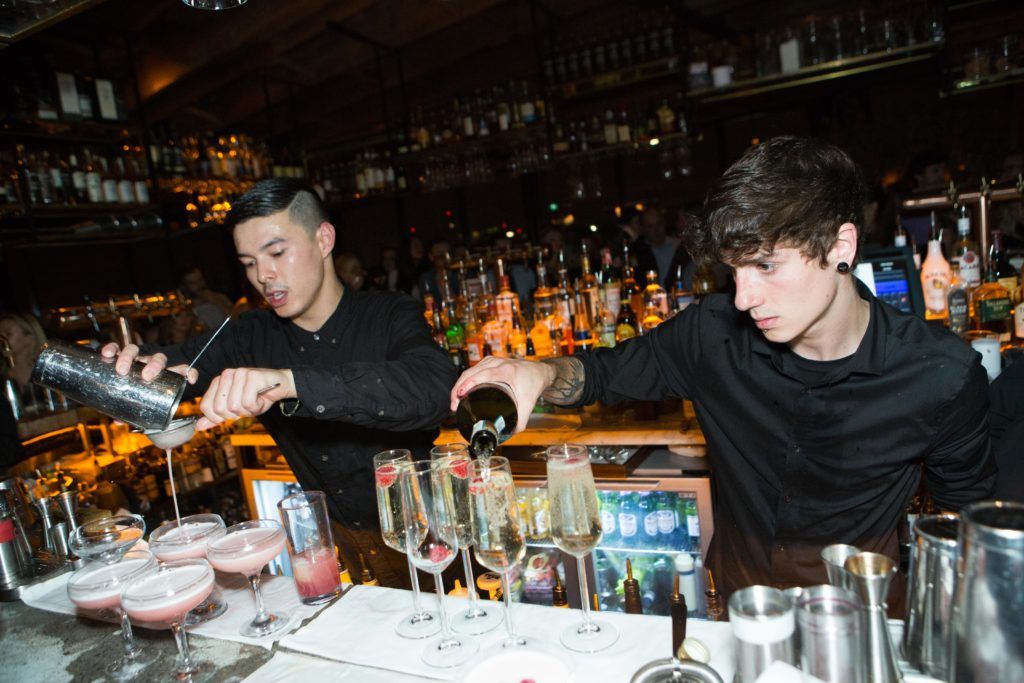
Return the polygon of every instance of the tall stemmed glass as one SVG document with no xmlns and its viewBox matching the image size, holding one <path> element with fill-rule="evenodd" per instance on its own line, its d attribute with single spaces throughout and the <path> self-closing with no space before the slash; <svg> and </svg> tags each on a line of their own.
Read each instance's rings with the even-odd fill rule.
<svg viewBox="0 0 1024 683">
<path fill-rule="evenodd" d="M 382 537 L 386 545 L 399 552 L 406 553 L 404 520 L 402 511 L 403 503 L 398 483 L 398 476 L 401 469 L 412 464 L 411 452 L 405 449 L 393 449 L 378 453 L 374 456 L 375 484 Z M 416 568 L 411 559 L 407 557 L 413 595 L 413 613 L 399 622 L 395 629 L 399 636 L 411 639 L 423 639 L 437 634 L 441 629 L 437 614 L 422 607 L 421 595 Z"/>
<path fill-rule="evenodd" d="M 207 558 L 217 571 L 242 573 L 249 581 L 256 602 L 257 614 L 249 624 L 244 625 L 240 631 L 242 635 L 255 638 L 267 636 L 285 629 L 290 617 L 283 613 L 271 613 L 266 610 L 260 588 L 261 572 L 264 566 L 284 550 L 286 535 L 280 523 L 275 520 L 261 519 L 230 526 L 223 534 L 212 537 L 207 546 Z"/>
<path fill-rule="evenodd" d="M 118 617 L 122 630 L 123 655 L 108 664 L 106 672 L 117 680 L 132 680 L 146 667 L 156 659 L 156 655 L 139 648 L 134 639 L 129 617 L 121 606 L 121 593 L 123 586 L 134 578 L 156 567 L 156 561 L 149 551 L 128 551 L 117 563 L 109 564 L 92 561 L 70 576 L 67 587 L 68 597 L 80 609 L 97 611 Z"/>
<path fill-rule="evenodd" d="M 453 615 L 451 627 L 456 632 L 477 635 L 490 631 L 499 625 L 501 618 L 500 611 L 495 608 L 488 611 L 481 606 L 476 590 L 469 548 L 474 544 L 474 524 L 473 510 L 469 500 L 469 468 L 472 461 L 468 448 L 462 444 L 453 443 L 434 447 L 431 451 L 431 459 L 438 463 L 441 471 L 441 480 L 445 495 L 449 498 L 449 505 L 454 512 L 457 536 L 462 558 L 469 604 L 468 608 Z"/>
<path fill-rule="evenodd" d="M 416 567 L 433 575 L 438 596 L 442 636 L 428 644 L 422 655 L 423 661 L 430 666 L 445 668 L 457 666 L 468 660 L 478 649 L 478 643 L 464 636 L 457 637 L 449 625 L 445 612 L 442 573 L 455 558 L 459 546 L 454 513 L 444 493 L 440 463 L 421 461 L 402 468 L 398 480 L 403 502 L 403 518 L 406 532 L 405 539 L 408 556 Z"/>
<path fill-rule="evenodd" d="M 505 601 L 504 617 L 507 633 L 501 647 L 520 647 L 530 644 L 527 639 L 515 633 L 511 607 L 511 592 L 509 584 L 509 572 L 524 559 L 526 549 L 523 525 L 516 499 L 514 483 L 508 460 L 498 455 L 472 461 L 469 471 L 469 495 L 474 518 L 473 532 L 476 558 L 485 567 L 501 575 L 503 593 Z"/>
<path fill-rule="evenodd" d="M 176 680 L 194 681 L 197 674 L 207 674 L 214 670 L 210 662 L 195 662 L 190 655 L 183 622 L 187 613 L 205 600 L 214 588 L 214 571 L 206 559 L 184 559 L 164 563 L 134 578 L 123 587 L 121 598 L 123 608 L 132 619 L 143 622 L 169 623 L 178 648 L 178 656 L 176 664 Z"/>
<path fill-rule="evenodd" d="M 565 647 L 571 650 L 588 653 L 603 650 L 615 643 L 619 635 L 617 629 L 608 623 L 593 620 L 590 614 L 589 595 L 583 558 L 597 546 L 602 536 L 598 503 L 587 447 L 573 443 L 549 447 L 546 451 L 551 538 L 556 546 L 577 559 L 583 618 L 582 623 L 571 625 L 562 632 L 560 640 Z"/>
</svg>

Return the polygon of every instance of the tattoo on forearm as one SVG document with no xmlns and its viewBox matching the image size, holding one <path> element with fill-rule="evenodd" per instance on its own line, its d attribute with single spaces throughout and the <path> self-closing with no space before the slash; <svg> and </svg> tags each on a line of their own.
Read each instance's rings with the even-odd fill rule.
<svg viewBox="0 0 1024 683">
<path fill-rule="evenodd" d="M 544 361 L 550 364 L 555 368 L 556 374 L 555 378 L 551 385 L 541 394 L 546 401 L 556 405 L 567 405 L 577 402 L 582 397 L 585 379 L 585 373 L 583 365 L 577 358 L 564 358 L 556 360 Z"/>
</svg>

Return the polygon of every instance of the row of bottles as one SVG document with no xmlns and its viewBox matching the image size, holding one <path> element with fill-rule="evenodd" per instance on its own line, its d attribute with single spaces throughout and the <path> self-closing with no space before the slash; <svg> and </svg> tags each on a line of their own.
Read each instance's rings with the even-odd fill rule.
<svg viewBox="0 0 1024 683">
<path fill-rule="evenodd" d="M 302 177 L 301 164 L 292 162 L 289 154 L 284 154 L 280 163 L 276 163 L 271 157 L 266 143 L 243 134 L 207 134 L 179 136 L 172 124 L 152 129 L 149 150 L 150 160 L 156 172 L 163 176 L 202 179 L 256 179 L 274 176 Z"/>
<path fill-rule="evenodd" d="M 179 494 L 193 491 L 213 482 L 225 475 L 239 469 L 240 463 L 237 454 L 226 438 L 221 438 L 203 433 L 198 433 L 190 442 L 172 452 L 172 461 L 175 489 Z M 154 504 L 171 496 L 171 486 L 165 452 L 155 448 L 149 448 L 138 453 L 133 459 L 133 474 L 130 484 L 145 513 Z"/>
<path fill-rule="evenodd" d="M 530 302 L 521 302 L 517 293 L 512 290 L 505 259 L 496 259 L 498 292 L 493 291 L 484 259 L 478 259 L 477 273 L 470 277 L 463 262 L 457 272 L 457 287 L 453 287 L 448 268 L 442 272 L 442 301 L 436 303 L 431 296 L 425 297 L 425 315 L 439 345 L 447 350 L 456 366 L 462 368 L 474 365 L 487 355 L 534 359 L 571 355 L 578 351 L 613 346 L 626 339 L 648 333 L 664 321 L 715 288 L 713 275 L 707 268 L 699 271 L 692 290 L 684 286 L 682 268 L 677 269 L 675 283 L 669 293 L 660 285 L 658 273 L 652 270 L 646 274 L 646 286 L 641 286 L 625 245 L 622 272 L 615 268 L 610 248 L 602 250 L 601 269 L 593 269 L 585 242 L 581 254 L 581 277 L 571 283 L 563 251 L 558 254 L 556 277 L 549 279 L 548 266 L 539 254 L 536 264 L 537 285 Z"/>
<path fill-rule="evenodd" d="M 397 151 L 401 153 L 439 147 L 466 140 L 479 139 L 544 122 L 546 117 L 547 103 L 539 89 L 529 81 L 510 81 L 507 86 L 497 85 L 489 89 L 478 89 L 471 95 L 456 96 L 450 108 L 434 110 L 426 114 L 419 106 L 411 115 L 406 139 L 401 141 Z"/>
<path fill-rule="evenodd" d="M 630 26 L 617 25 L 615 29 L 596 36 L 591 30 L 579 35 L 561 39 L 551 45 L 543 64 L 543 70 L 547 83 L 555 84 L 578 80 L 627 67 L 677 55 L 676 16 L 667 8 L 659 12 L 646 12 Z"/>
<path fill-rule="evenodd" d="M 7 104 L 6 119 L 26 121 L 121 121 L 126 119 L 128 110 L 121 91 L 113 81 L 88 74 L 58 71 L 26 60 L 20 65 L 12 65 L 11 73 L 18 75 L 12 79 L 6 99 Z"/>
<path fill-rule="evenodd" d="M 373 195 L 412 189 L 430 191 L 488 182 L 501 172 L 514 176 L 548 167 L 558 156 L 582 154 L 612 147 L 659 152 L 662 156 L 663 175 L 667 178 L 691 175 L 693 166 L 682 92 L 678 91 L 669 97 L 628 105 L 625 101 L 574 120 L 563 121 L 549 108 L 551 136 L 513 143 L 493 154 L 477 147 L 456 155 L 442 147 L 428 155 L 410 156 L 400 151 L 395 157 L 387 150 L 368 148 L 349 160 L 329 163 L 316 170 L 314 180 L 324 191 L 325 196 L 358 199 Z M 584 189 L 582 182 L 571 182 L 573 197 L 600 194 Z M 570 169 L 570 178 L 580 177 L 580 172 Z"/>
<path fill-rule="evenodd" d="M 935 226 L 935 214 L 932 212 L 932 233 L 926 257 L 921 267 L 921 279 L 927 319 L 943 321 L 952 331 L 963 336 L 970 331 L 996 334 L 1002 343 L 1009 343 L 1014 339 L 1024 342 L 1024 302 L 1021 298 L 1021 285 L 1019 273 L 1010 263 L 1003 246 L 1003 236 L 1001 230 L 992 230 L 986 269 L 983 265 L 977 244 L 971 237 L 970 217 L 966 207 L 960 206 L 957 224 L 958 236 L 948 262 L 943 253 L 941 237 Z M 897 234 L 897 246 L 906 244 L 905 235 Z"/>
<path fill-rule="evenodd" d="M 90 204 L 146 204 L 150 202 L 150 188 L 140 147 L 125 144 L 118 154 L 109 156 L 93 148 L 86 148 L 68 153 L 48 150 L 26 150 L 21 171 L 24 175 L 29 194 L 28 200 L 36 206 Z M 10 186 L 5 184 L 4 197 L 10 202 Z M 6 172 L 3 177 L 10 178 Z"/>
</svg>

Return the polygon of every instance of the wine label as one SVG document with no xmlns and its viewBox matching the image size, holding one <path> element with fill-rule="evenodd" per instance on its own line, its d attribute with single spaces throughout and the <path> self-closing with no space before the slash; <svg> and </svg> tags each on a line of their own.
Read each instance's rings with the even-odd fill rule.
<svg viewBox="0 0 1024 683">
<path fill-rule="evenodd" d="M 975 252 L 971 251 L 967 251 L 959 258 L 960 273 L 960 277 L 965 287 L 969 288 L 978 287 L 981 283 L 981 260 Z"/>
<path fill-rule="evenodd" d="M 619 527 L 622 538 L 630 538 L 635 536 L 637 532 L 637 518 L 635 514 L 627 513 L 619 513 Z"/>
<path fill-rule="evenodd" d="M 652 512 L 644 515 L 644 531 L 647 536 L 656 536 L 658 533 L 658 516 L 657 512 Z"/>
<path fill-rule="evenodd" d="M 692 537 L 697 539 L 700 535 L 699 519 L 697 515 L 691 515 L 687 517 L 688 534 Z"/>
<path fill-rule="evenodd" d="M 660 534 L 670 534 L 674 532 L 676 527 L 675 516 L 671 510 L 659 510 L 657 513 L 657 529 Z"/>
<path fill-rule="evenodd" d="M 539 510 L 534 513 L 534 529 L 537 536 L 545 536 L 548 532 L 548 518 L 546 510 Z"/>
<path fill-rule="evenodd" d="M 984 323 L 1005 320 L 1010 316 L 1010 300 L 1007 298 L 994 298 L 981 301 L 978 305 L 980 322 Z"/>
<path fill-rule="evenodd" d="M 602 511 L 600 514 L 603 534 L 611 534 L 615 532 L 616 526 L 615 515 L 607 511 Z"/>
</svg>

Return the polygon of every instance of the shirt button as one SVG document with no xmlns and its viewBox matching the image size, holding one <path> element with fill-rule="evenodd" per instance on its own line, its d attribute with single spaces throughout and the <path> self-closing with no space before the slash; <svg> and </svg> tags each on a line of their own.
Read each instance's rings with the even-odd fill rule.
<svg viewBox="0 0 1024 683">
<path fill-rule="evenodd" d="M 339 495 L 342 495 L 344 491 L 344 490 L 340 488 L 335 492 Z"/>
<path fill-rule="evenodd" d="M 786 494 L 783 498 L 784 502 L 788 503 L 792 502 L 792 497 L 790 494 Z"/>
<path fill-rule="evenodd" d="M 782 544 L 776 544 L 775 549 L 775 551 L 780 553 L 784 552 L 785 548 Z"/>
<path fill-rule="evenodd" d="M 319 335 L 314 333 L 312 337 L 314 341 L 319 341 L 320 339 Z"/>
<path fill-rule="evenodd" d="M 382 408 L 378 413 L 378 416 L 384 416 L 385 412 Z"/>
<path fill-rule="evenodd" d="M 322 454 L 324 455 L 321 455 L 321 459 L 323 462 L 327 462 L 328 461 L 328 457 L 326 454 Z"/>
<path fill-rule="evenodd" d="M 300 346 L 299 349 L 300 352 L 304 352 L 305 350 L 303 346 Z"/>
<path fill-rule="evenodd" d="M 317 405 L 316 408 L 316 412 L 321 414 L 325 412 L 325 407 L 322 405 Z"/>
</svg>

